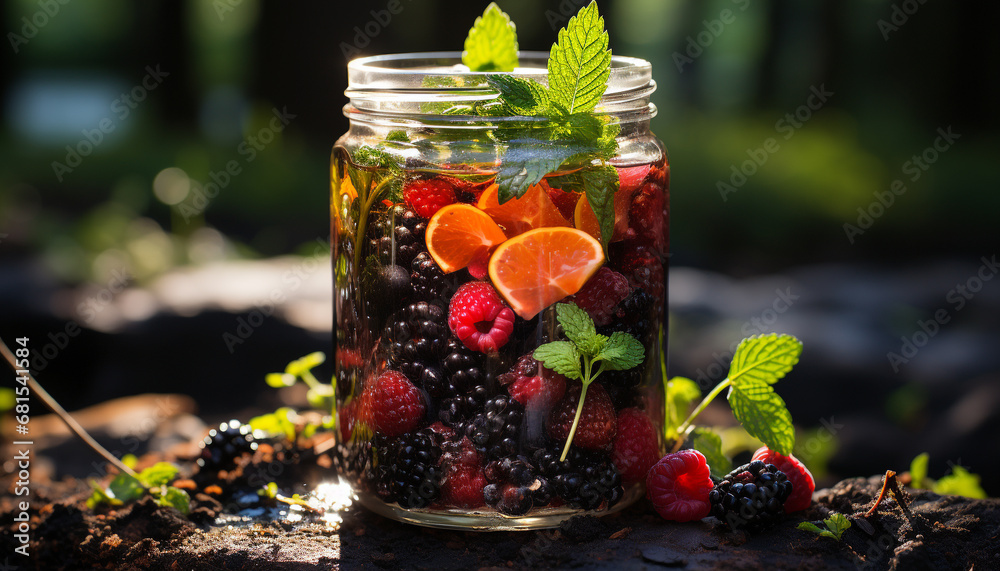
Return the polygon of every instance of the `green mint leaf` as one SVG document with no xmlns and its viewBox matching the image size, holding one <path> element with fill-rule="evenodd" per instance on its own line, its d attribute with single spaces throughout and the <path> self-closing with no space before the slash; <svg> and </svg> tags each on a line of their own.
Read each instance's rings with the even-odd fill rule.
<svg viewBox="0 0 1000 571">
<path fill-rule="evenodd" d="M 353 155 L 353 160 L 355 164 L 365 167 L 386 168 L 399 168 L 394 158 L 383 149 L 376 146 L 364 145 L 356 150 Z"/>
<path fill-rule="evenodd" d="M 673 440 L 679 437 L 677 430 L 681 424 L 686 419 L 691 403 L 701 398 L 701 392 L 696 382 L 684 377 L 675 377 L 668 380 L 664 374 L 665 409 L 665 435 L 668 440 Z"/>
<path fill-rule="evenodd" d="M 294 422 L 290 419 L 291 409 L 287 407 L 283 407 L 278 409 L 273 413 L 266 414 L 252 418 L 248 423 L 253 430 L 262 432 L 269 437 L 278 437 L 283 436 L 289 441 L 293 442 L 296 437 L 296 430 Z"/>
<path fill-rule="evenodd" d="M 563 327 L 564 333 L 568 339 L 578 346 L 597 335 L 595 324 L 587 312 L 579 307 L 574 303 L 558 303 L 555 308 L 557 321 Z"/>
<path fill-rule="evenodd" d="M 802 350 L 802 343 L 793 336 L 773 334 L 752 336 L 743 340 L 738 346 L 734 355 L 728 377 L 734 386 L 746 381 L 756 381 L 774 384 L 788 373 L 798 361 Z"/>
<path fill-rule="evenodd" d="M 933 491 L 938 494 L 945 495 L 955 495 L 978 499 L 984 499 L 988 496 L 981 486 L 980 481 L 981 479 L 979 475 L 971 473 L 963 467 L 957 465 L 952 468 L 951 473 L 936 481 L 933 487 Z"/>
<path fill-rule="evenodd" d="M 578 153 L 578 147 L 545 141 L 537 141 L 537 145 L 524 142 L 514 142 L 506 148 L 501 159 L 501 164 L 496 179 L 498 186 L 498 200 L 501 205 L 511 199 L 523 196 L 531 186 L 538 184 L 546 175 L 555 170 L 568 158 Z"/>
<path fill-rule="evenodd" d="M 729 387 L 728 400 L 735 416 L 749 434 L 758 439 L 772 449 L 784 455 L 791 455 L 794 447 L 795 437 L 791 416 L 784 402 L 766 381 L 744 378 L 738 383 L 734 383 Z"/>
<path fill-rule="evenodd" d="M 604 27 L 604 21 L 600 14 L 595 0 L 580 10 L 559 33 L 557 42 L 551 49 L 548 64 L 550 98 L 571 114 L 593 110 L 605 92 L 610 74 L 611 58 L 608 35 Z"/>
<path fill-rule="evenodd" d="M 401 142 L 407 143 L 411 140 L 404 130 L 391 130 L 387 135 L 385 141 Z"/>
<path fill-rule="evenodd" d="M 809 522 L 801 522 L 797 525 L 797 529 L 808 531 L 819 535 L 825 531 L 813 523 Z"/>
<path fill-rule="evenodd" d="M 118 506 L 123 504 L 123 502 L 110 494 L 94 480 L 89 480 L 88 482 L 93 491 L 90 497 L 86 500 L 86 504 L 89 509 L 94 510 L 103 505 L 114 506 Z"/>
<path fill-rule="evenodd" d="M 159 462 L 154 465 L 141 471 L 138 475 L 139 482 L 145 487 L 150 488 L 161 486 L 166 484 L 175 478 L 178 472 L 178 468 L 170 463 L 164 462 Z"/>
<path fill-rule="evenodd" d="M 642 344 L 631 335 L 623 332 L 614 332 L 596 355 L 594 360 L 603 360 L 606 368 L 612 370 L 628 370 L 641 365 L 645 357 L 645 350 Z"/>
<path fill-rule="evenodd" d="M 516 27 L 508 15 L 501 10 L 495 2 L 490 2 L 482 16 L 477 18 L 465 41 L 462 62 L 473 71 L 485 72 L 490 71 L 511 72 L 518 66 L 518 48 Z"/>
<path fill-rule="evenodd" d="M 925 452 L 912 459 L 909 471 L 911 476 L 911 486 L 914 488 L 923 489 L 927 488 L 927 475 L 929 460 L 929 454 Z"/>
<path fill-rule="evenodd" d="M 487 82 L 500 92 L 500 98 L 501 104 L 497 110 L 500 113 L 513 115 L 534 116 L 542 115 L 549 108 L 549 99 L 545 87 L 532 79 L 523 79 L 508 75 L 492 74 L 487 76 Z"/>
<path fill-rule="evenodd" d="M 164 493 L 156 498 L 156 503 L 161 506 L 169 507 L 173 507 L 186 516 L 190 511 L 190 498 L 186 491 L 173 487 L 168 487 Z"/>
<path fill-rule="evenodd" d="M 301 376 L 308 371 L 325 362 L 325 354 L 322 352 L 314 352 L 290 362 L 286 367 L 285 373 L 297 377 Z"/>
<path fill-rule="evenodd" d="M 122 502 L 127 502 L 132 501 L 141 497 L 145 494 L 146 490 L 138 480 L 130 475 L 125 473 L 119 473 L 112 481 L 109 485 L 108 490 L 109 495 Z"/>
<path fill-rule="evenodd" d="M 267 385 L 273 388 L 280 388 L 294 385 L 296 381 L 296 376 L 286 373 L 270 373 L 265 376 L 265 381 Z"/>
<path fill-rule="evenodd" d="M 720 436 L 711 429 L 704 427 L 696 427 L 693 432 L 692 437 L 692 446 L 704 455 L 709 466 L 712 475 L 721 478 L 725 476 L 731 469 L 731 463 L 730 459 L 726 457 L 722 450 L 722 441 Z"/>
<path fill-rule="evenodd" d="M 601 241 L 606 251 L 613 235 L 616 218 L 615 212 L 614 197 L 619 189 L 619 178 L 616 170 L 611 165 L 605 165 L 592 169 L 581 171 L 587 199 L 598 220 L 601 231 Z"/>
<path fill-rule="evenodd" d="M 851 527 L 851 522 L 844 514 L 834 512 L 830 517 L 823 520 L 826 527 L 830 530 L 837 540 L 840 540 L 844 532 Z"/>
<path fill-rule="evenodd" d="M 533 357 L 542 363 L 547 368 L 570 379 L 577 380 L 582 380 L 582 371 L 579 352 L 573 343 L 565 341 L 555 341 L 540 346 L 533 352 Z"/>
</svg>

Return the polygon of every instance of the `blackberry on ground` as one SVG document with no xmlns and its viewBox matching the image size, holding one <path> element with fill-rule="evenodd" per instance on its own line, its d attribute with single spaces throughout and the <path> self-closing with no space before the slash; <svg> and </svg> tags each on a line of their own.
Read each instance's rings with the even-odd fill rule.
<svg viewBox="0 0 1000 571">
<path fill-rule="evenodd" d="M 535 452 L 534 459 L 542 476 L 547 478 L 552 487 L 552 492 L 560 497 L 570 506 L 590 510 L 600 509 L 606 502 L 606 508 L 616 504 L 624 494 L 621 476 L 608 454 L 571 448 L 566 460 L 560 462 L 561 447 L 551 449 L 541 449 Z"/>
<path fill-rule="evenodd" d="M 411 281 L 414 299 L 425 301 L 438 301 L 445 302 L 450 299 L 459 286 L 459 278 L 455 274 L 445 275 L 425 249 L 416 255 L 411 264 Z"/>
<path fill-rule="evenodd" d="M 656 307 L 654 297 L 640 288 L 635 290 L 615 307 L 612 313 L 611 324 L 598 328 L 599 333 L 610 336 L 617 331 L 628 333 L 645 345 L 654 340 L 652 336 L 656 333 L 654 326 L 656 313 Z"/>
<path fill-rule="evenodd" d="M 388 347 L 387 359 L 390 367 L 400 371 L 418 386 L 433 385 L 444 377 L 439 364 L 446 353 L 448 334 L 448 328 L 446 322 L 446 311 L 440 306 L 423 302 L 417 302 L 409 305 L 392 316 L 383 333 L 383 341 Z"/>
<path fill-rule="evenodd" d="M 416 256 L 425 249 L 425 241 L 426 221 L 420 217 L 411 209 L 398 205 L 379 217 L 378 221 L 372 225 L 369 240 L 369 254 L 375 254 L 383 264 L 393 264 L 408 268 Z"/>
<path fill-rule="evenodd" d="M 742 528 L 757 529 L 765 527 L 778 521 L 784 512 L 784 504 L 794 487 L 785 474 L 772 465 L 758 460 L 737 468 L 725 476 L 712 490 L 709 495 L 711 514 L 734 529 Z"/>
<path fill-rule="evenodd" d="M 425 508 L 438 499 L 443 478 L 443 469 L 437 465 L 442 452 L 438 436 L 428 428 L 414 433 L 408 433 L 392 440 L 380 439 L 378 443 L 376 476 L 377 494 L 388 503 L 396 502 L 403 508 Z"/>
<path fill-rule="evenodd" d="M 484 455 L 487 460 L 495 460 L 510 456 L 518 451 L 524 416 L 524 406 L 506 395 L 499 395 L 488 400 L 482 411 L 469 422 L 462 427 L 462 432 L 468 437 L 479 453 Z"/>
<path fill-rule="evenodd" d="M 216 472 L 230 469 L 236 466 L 237 460 L 245 454 L 252 454 L 257 448 L 250 426 L 242 424 L 234 419 L 220 425 L 218 429 L 211 429 L 200 445 L 200 455 L 196 462 L 202 472 Z"/>
<path fill-rule="evenodd" d="M 527 512 L 533 507 L 543 507 L 549 504 L 554 496 L 552 487 L 547 478 L 539 474 L 537 469 L 525 456 L 508 457 L 488 463 L 484 470 L 484 474 L 490 483 L 484 488 L 484 501 L 506 515 L 521 515 Z"/>
</svg>

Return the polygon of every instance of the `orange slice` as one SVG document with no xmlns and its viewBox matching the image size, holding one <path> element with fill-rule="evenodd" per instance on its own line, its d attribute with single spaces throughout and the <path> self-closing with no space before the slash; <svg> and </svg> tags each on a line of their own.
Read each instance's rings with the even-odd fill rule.
<svg viewBox="0 0 1000 571">
<path fill-rule="evenodd" d="M 486 213 L 468 204 L 452 204 L 439 209 L 428 222 L 426 233 L 426 241 L 429 253 L 444 273 L 450 273 L 465 268 L 475 259 L 485 257 L 491 249 L 508 239 L 503 231 Z"/>
<path fill-rule="evenodd" d="M 494 183 L 484 191 L 479 200 L 477 206 L 486 213 L 503 228 L 508 237 L 513 237 L 532 229 L 544 227 L 568 227 L 570 224 L 551 200 L 543 187 L 539 185 L 533 186 L 520 198 L 512 199 L 500 206 L 498 199 L 498 186 Z"/>
<path fill-rule="evenodd" d="M 547 307 L 579 291 L 584 284 L 601 266 L 605 259 L 600 241 L 579 229 L 560 227 L 553 227 L 530 230 L 508 240 L 499 246 L 490 259 L 488 269 L 490 277 L 495 287 L 518 315 L 525 319 L 530 319 Z"/>
<path fill-rule="evenodd" d="M 583 194 L 577 202 L 574 214 L 574 224 L 576 228 L 582 230 L 597 240 L 601 240 L 601 231 L 599 222 L 585 195 Z"/>
</svg>

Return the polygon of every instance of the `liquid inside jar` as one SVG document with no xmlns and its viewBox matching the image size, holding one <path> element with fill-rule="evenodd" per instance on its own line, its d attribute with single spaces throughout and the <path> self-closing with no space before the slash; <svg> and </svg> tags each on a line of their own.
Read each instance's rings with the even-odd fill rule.
<svg viewBox="0 0 1000 571">
<path fill-rule="evenodd" d="M 425 525 L 471 529 L 545 528 L 578 513 L 611 513 L 640 497 L 645 473 L 637 467 L 662 453 L 663 394 L 660 373 L 666 342 L 666 285 L 669 215 L 669 168 L 664 154 L 643 164 L 613 165 L 619 177 L 613 235 L 602 245 L 601 228 L 585 193 L 567 192 L 544 180 L 519 198 L 499 203 L 495 168 L 457 163 L 441 168 L 410 159 L 391 169 L 356 165 L 356 149 L 336 147 L 331 168 L 337 372 L 338 470 L 367 507 L 388 516 Z M 568 340 L 557 318 L 557 305 L 570 302 L 587 312 L 598 334 L 612 338 L 618 331 L 634 337 L 644 349 L 640 365 L 624 370 L 602 370 L 587 388 L 583 410 L 565 459 L 561 459 L 579 402 L 583 383 L 546 368 L 533 354 L 541 345 Z"/>
</svg>

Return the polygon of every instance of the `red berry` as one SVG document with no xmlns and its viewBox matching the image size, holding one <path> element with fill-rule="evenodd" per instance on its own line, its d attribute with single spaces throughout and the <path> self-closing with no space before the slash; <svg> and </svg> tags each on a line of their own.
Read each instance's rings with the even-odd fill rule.
<svg viewBox="0 0 1000 571">
<path fill-rule="evenodd" d="M 600 384 L 594 383 L 588 387 L 580 418 L 572 445 L 588 449 L 602 449 L 610 445 L 615 438 L 617 425 L 614 406 L 606 390 Z M 555 406 L 549 415 L 547 424 L 549 436 L 557 442 L 563 443 L 567 438 L 574 420 L 580 397 L 582 385 L 574 385 L 568 389 L 565 396 Z"/>
<path fill-rule="evenodd" d="M 550 408 L 564 396 L 566 389 L 566 378 L 542 366 L 530 353 L 519 358 L 514 367 L 508 372 L 498 377 L 500 383 L 507 386 L 508 391 L 513 399 L 530 408 L 546 410 Z"/>
<path fill-rule="evenodd" d="M 810 506 L 813 492 L 815 491 L 815 483 L 812 475 L 802 462 L 793 456 L 785 456 L 769 449 L 765 446 L 757 450 L 754 454 L 751 461 L 761 460 L 766 464 L 772 464 L 787 476 L 793 487 L 790 495 L 784 504 L 785 513 L 790 513 L 806 509 Z"/>
<path fill-rule="evenodd" d="M 432 424 L 428 427 L 431 431 L 442 436 L 446 440 L 450 440 L 454 435 L 454 430 L 446 425 L 439 421 Z"/>
<path fill-rule="evenodd" d="M 647 179 L 653 169 L 652 164 L 647 164 L 631 167 L 621 168 L 617 169 L 620 183 L 619 188 L 619 192 L 624 192 L 627 194 L 633 194 L 640 189 Z"/>
<path fill-rule="evenodd" d="M 375 432 L 391 437 L 400 435 L 416 429 L 424 418 L 425 406 L 422 394 L 403 374 L 397 371 L 388 370 L 381 374 L 371 387 L 367 388 L 362 395 L 361 414 L 360 418 L 369 423 Z"/>
<path fill-rule="evenodd" d="M 441 487 L 441 497 L 440 501 L 444 506 L 464 508 L 475 508 L 484 505 L 483 489 L 488 483 L 480 466 L 474 465 L 457 464 L 450 467 L 446 478 Z"/>
<path fill-rule="evenodd" d="M 630 230 L 634 231 L 636 236 L 650 240 L 658 252 L 666 254 L 666 238 L 664 230 L 664 224 L 667 216 L 667 212 L 664 207 L 664 195 L 660 186 L 651 183 L 645 185 L 636 197 L 631 206 L 629 216 Z"/>
<path fill-rule="evenodd" d="M 353 433 L 353 428 L 356 416 L 358 401 L 356 398 L 338 408 L 338 422 L 341 438 L 345 442 L 349 441 Z"/>
<path fill-rule="evenodd" d="M 684 450 L 664 456 L 650 469 L 646 478 L 647 496 L 656 510 L 664 519 L 680 522 L 696 521 L 708 516 L 711 508 L 709 497 L 713 484 L 705 457 L 697 450 Z"/>
<path fill-rule="evenodd" d="M 625 276 L 607 267 L 601 267 L 583 286 L 571 299 L 581 308 L 587 312 L 597 326 L 605 326 L 611 322 L 617 304 L 626 298 L 632 291 L 628 281 Z"/>
<path fill-rule="evenodd" d="M 646 240 L 638 239 L 624 242 L 619 245 L 615 245 L 611 257 L 617 270 L 625 276 L 630 286 L 634 288 L 641 288 L 658 300 L 663 298 L 665 292 L 664 279 L 664 270 L 662 260 L 654 245 Z"/>
<path fill-rule="evenodd" d="M 627 408 L 620 411 L 617 420 L 617 434 L 615 438 L 613 452 L 613 460 L 626 485 L 637 482 L 644 481 L 649 470 L 660 459 L 660 452 L 656 430 L 652 422 L 646 414 L 637 408 Z"/>
<path fill-rule="evenodd" d="M 574 192 L 569 192 L 559 189 L 547 188 L 547 194 L 555 206 L 566 219 L 571 221 L 574 219 L 576 206 L 582 194 Z"/>
<path fill-rule="evenodd" d="M 404 201 L 422 218 L 429 219 L 441 208 L 456 202 L 456 195 L 454 187 L 445 181 L 437 179 L 423 179 L 408 182 L 405 186 L 403 192 Z"/>
<path fill-rule="evenodd" d="M 448 321 L 450 329 L 468 348 L 485 353 L 493 353 L 506 344 L 513 330 L 515 317 L 513 310 L 506 305 L 491 284 L 484 282 L 468 282 L 458 289 L 450 302 Z"/>
</svg>

